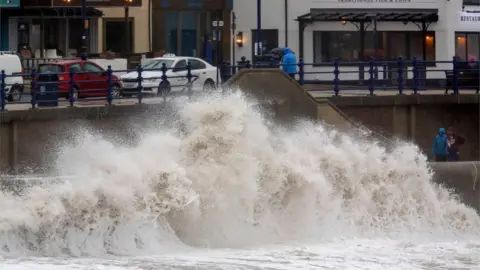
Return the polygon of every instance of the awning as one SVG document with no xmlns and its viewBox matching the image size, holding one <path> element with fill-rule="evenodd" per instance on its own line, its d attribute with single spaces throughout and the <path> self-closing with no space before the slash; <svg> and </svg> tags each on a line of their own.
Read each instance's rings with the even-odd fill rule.
<svg viewBox="0 0 480 270">
<path fill-rule="evenodd" d="M 37 17 L 41 16 L 50 17 L 70 17 L 68 18 L 77 17 L 81 17 L 81 8 L 79 7 L 57 8 L 59 7 L 54 8 L 40 7 L 31 7 L 33 8 L 13 9 L 8 9 L 8 16 Z M 91 7 L 86 7 L 86 17 L 103 17 L 103 12 L 95 8 Z"/>
<path fill-rule="evenodd" d="M 438 9 L 361 9 L 340 9 L 326 8 L 324 9 L 316 8 L 310 10 L 310 13 L 305 14 L 297 18 L 297 21 L 305 22 L 324 21 L 340 21 L 359 22 L 372 21 L 374 18 L 378 21 L 405 22 L 430 23 L 438 21 Z"/>
</svg>

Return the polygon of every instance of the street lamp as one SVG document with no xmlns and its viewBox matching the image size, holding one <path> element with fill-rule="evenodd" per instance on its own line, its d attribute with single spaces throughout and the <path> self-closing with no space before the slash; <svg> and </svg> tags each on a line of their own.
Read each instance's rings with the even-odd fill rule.
<svg viewBox="0 0 480 270">
<path fill-rule="evenodd" d="M 86 17 L 86 0 L 81 0 L 81 15 L 83 27 L 82 35 L 81 40 L 81 59 L 83 60 L 87 60 L 88 56 L 87 51 L 88 42 L 87 37 L 88 33 L 89 23 Z M 64 0 L 62 1 L 66 4 L 71 4 L 71 0 Z"/>
<path fill-rule="evenodd" d="M 129 53 L 131 49 L 130 46 L 130 34 L 129 15 L 129 7 L 133 2 L 133 0 L 124 0 L 125 5 L 124 10 L 125 11 L 124 16 L 125 37 L 125 52 L 128 53 Z"/>
</svg>

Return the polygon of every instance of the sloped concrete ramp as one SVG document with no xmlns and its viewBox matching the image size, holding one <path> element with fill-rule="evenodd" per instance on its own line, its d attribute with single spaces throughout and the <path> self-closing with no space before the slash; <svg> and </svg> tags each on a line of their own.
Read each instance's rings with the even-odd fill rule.
<svg viewBox="0 0 480 270">
<path fill-rule="evenodd" d="M 307 118 L 314 120 L 320 120 L 339 129 L 348 129 L 352 127 L 352 121 L 330 102 L 326 99 L 319 102 L 316 100 L 294 80 L 278 69 L 242 69 L 226 83 L 227 87 L 234 88 L 238 87 L 248 95 L 254 97 L 258 100 L 263 101 L 263 107 L 269 111 L 274 113 L 277 119 L 287 120 L 295 117 Z"/>
</svg>

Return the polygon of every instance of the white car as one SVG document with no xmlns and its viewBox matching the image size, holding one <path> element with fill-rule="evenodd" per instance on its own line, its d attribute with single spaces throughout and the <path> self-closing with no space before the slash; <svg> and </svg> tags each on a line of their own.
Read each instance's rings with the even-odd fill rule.
<svg viewBox="0 0 480 270">
<path fill-rule="evenodd" d="M 147 62 L 142 68 L 142 93 L 147 94 L 162 95 L 163 93 L 184 91 L 188 93 L 187 63 L 190 63 L 192 78 L 192 91 L 199 91 L 216 88 L 217 68 L 213 66 L 201 59 L 193 57 L 179 57 L 171 55 L 167 55 L 162 57 L 154 58 Z M 138 71 L 133 71 L 121 76 L 122 88 L 122 96 L 130 96 L 138 93 Z M 168 69 L 166 72 L 167 80 L 162 82 L 162 66 L 164 62 Z"/>
</svg>

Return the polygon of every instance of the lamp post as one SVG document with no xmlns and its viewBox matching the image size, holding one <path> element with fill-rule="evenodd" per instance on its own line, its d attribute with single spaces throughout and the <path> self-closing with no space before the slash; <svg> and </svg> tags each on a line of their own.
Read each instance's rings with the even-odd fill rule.
<svg viewBox="0 0 480 270">
<path fill-rule="evenodd" d="M 262 22 L 262 9 L 261 4 L 262 6 L 262 2 L 261 0 L 257 0 L 257 29 L 256 33 L 257 49 L 257 55 L 262 55 L 262 46 L 261 42 L 262 34 L 261 36 Z"/>
<path fill-rule="evenodd" d="M 83 60 L 87 60 L 88 56 L 87 50 L 88 42 L 87 38 L 89 26 L 89 23 L 86 17 L 86 0 L 81 0 L 81 14 L 83 26 L 82 41 L 82 46 L 81 59 Z"/>
<path fill-rule="evenodd" d="M 129 7 L 133 2 L 133 0 L 124 0 L 125 5 L 124 10 L 124 18 L 125 36 L 125 52 L 128 53 L 131 51 L 130 44 L 130 33 L 129 14 Z"/>
</svg>

